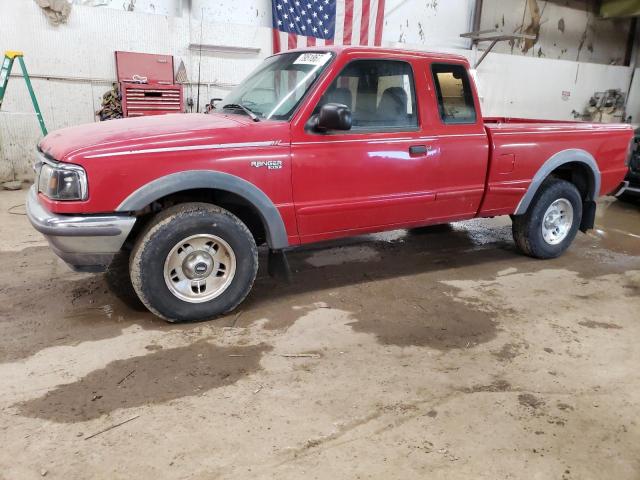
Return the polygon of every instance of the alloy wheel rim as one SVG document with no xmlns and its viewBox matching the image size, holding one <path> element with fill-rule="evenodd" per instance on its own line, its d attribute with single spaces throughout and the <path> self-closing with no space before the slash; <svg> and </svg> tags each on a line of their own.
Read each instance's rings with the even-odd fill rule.
<svg viewBox="0 0 640 480">
<path fill-rule="evenodd" d="M 188 303 L 203 303 L 218 297 L 227 290 L 235 275 L 236 269 L 236 258 L 233 250 L 229 244 L 218 236 L 209 234 L 200 234 L 188 237 L 177 243 L 170 251 L 166 258 L 164 266 L 164 278 L 169 291 L 178 298 Z"/>
<path fill-rule="evenodd" d="M 568 235 L 573 224 L 573 207 L 570 201 L 564 198 L 561 198 L 554 201 L 547 209 L 544 215 L 541 227 L 542 231 L 542 235 L 546 243 L 552 245 L 556 245 L 562 242 Z"/>
</svg>

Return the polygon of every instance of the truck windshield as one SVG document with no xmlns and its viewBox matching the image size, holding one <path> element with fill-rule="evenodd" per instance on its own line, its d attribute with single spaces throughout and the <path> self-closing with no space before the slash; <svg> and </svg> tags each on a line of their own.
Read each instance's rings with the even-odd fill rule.
<svg viewBox="0 0 640 480">
<path fill-rule="evenodd" d="M 268 58 L 241 83 L 228 94 L 218 105 L 217 109 L 222 111 L 246 115 L 251 113 L 259 119 L 270 119 L 285 120 L 289 119 L 300 102 L 320 75 L 329 64 L 333 56 L 331 52 L 299 52 L 276 55 Z"/>
</svg>

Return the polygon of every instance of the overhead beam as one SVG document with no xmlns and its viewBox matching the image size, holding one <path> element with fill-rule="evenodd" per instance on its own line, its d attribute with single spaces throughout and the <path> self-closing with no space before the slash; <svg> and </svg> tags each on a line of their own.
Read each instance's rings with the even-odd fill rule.
<svg viewBox="0 0 640 480">
<path fill-rule="evenodd" d="M 189 49 L 195 51 L 199 51 L 211 53 L 234 54 L 256 55 L 260 53 L 261 49 L 253 47 L 245 47 L 226 45 L 214 45 L 210 44 L 190 43 L 189 45 Z"/>
</svg>

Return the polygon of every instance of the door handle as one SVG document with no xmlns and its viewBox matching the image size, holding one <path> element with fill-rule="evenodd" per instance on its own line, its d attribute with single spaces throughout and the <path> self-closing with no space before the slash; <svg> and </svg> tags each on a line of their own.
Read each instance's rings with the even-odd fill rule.
<svg viewBox="0 0 640 480">
<path fill-rule="evenodd" d="M 409 147 L 409 151 L 410 155 L 423 155 L 427 153 L 427 152 L 431 150 L 431 146 L 423 145 L 415 145 Z"/>
</svg>

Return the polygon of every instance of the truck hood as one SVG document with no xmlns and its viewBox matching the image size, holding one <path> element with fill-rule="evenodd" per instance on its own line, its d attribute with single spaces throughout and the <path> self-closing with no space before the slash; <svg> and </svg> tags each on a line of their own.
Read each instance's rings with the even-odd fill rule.
<svg viewBox="0 0 640 480">
<path fill-rule="evenodd" d="M 56 160 L 82 163 L 86 157 L 116 156 L 127 151 L 202 145 L 217 143 L 230 143 L 253 142 L 267 140 L 284 141 L 288 127 L 288 123 L 274 121 L 254 122 L 239 115 L 215 114 L 172 114 L 167 115 L 120 119 L 76 126 L 57 130 L 46 136 L 38 145 L 41 151 Z"/>
</svg>

